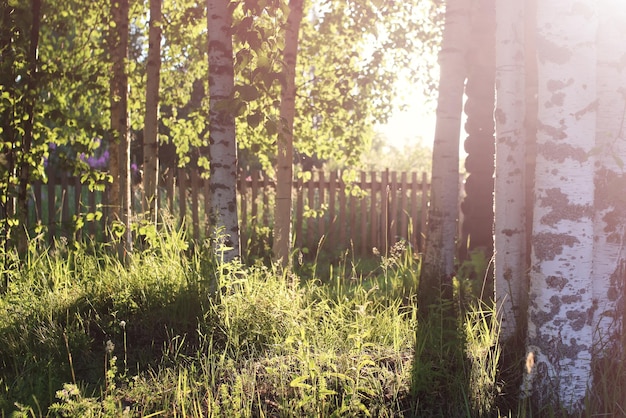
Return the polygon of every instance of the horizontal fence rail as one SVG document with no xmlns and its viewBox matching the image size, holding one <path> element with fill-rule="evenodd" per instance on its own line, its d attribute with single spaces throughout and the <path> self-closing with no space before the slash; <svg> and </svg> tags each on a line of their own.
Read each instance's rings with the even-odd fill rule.
<svg viewBox="0 0 626 418">
<path fill-rule="evenodd" d="M 311 255 L 318 251 L 342 252 L 350 249 L 356 254 L 367 256 L 377 251 L 383 254 L 397 242 L 405 241 L 416 251 L 423 250 L 429 187 L 426 174 L 389 171 L 377 172 L 359 172 L 353 181 L 345 182 L 339 172 L 314 171 L 293 181 L 292 204 L 293 240 L 295 247 Z M 29 205 L 29 223 L 31 228 L 38 224 L 47 226 L 49 238 L 62 236 L 82 239 L 85 234 L 97 240 L 105 239 L 105 227 L 108 214 L 107 191 L 93 191 L 81 183 L 79 177 L 49 176 L 47 184 L 38 182 L 33 185 Z M 166 172 L 161 180 L 159 201 L 161 213 L 168 213 L 180 225 L 184 225 L 195 240 L 206 239 L 208 228 L 208 212 L 210 208 L 208 182 L 195 171 L 179 169 Z M 241 174 L 238 180 L 238 204 L 243 253 L 270 240 L 273 221 L 275 183 L 259 171 L 250 171 Z M 134 189 L 133 213 L 141 214 L 141 191 L 138 186 Z"/>
</svg>

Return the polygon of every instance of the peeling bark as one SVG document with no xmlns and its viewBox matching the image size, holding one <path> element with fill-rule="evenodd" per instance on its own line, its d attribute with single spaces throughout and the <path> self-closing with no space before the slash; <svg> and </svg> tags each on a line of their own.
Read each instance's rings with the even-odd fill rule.
<svg viewBox="0 0 626 418">
<path fill-rule="evenodd" d="M 594 163 L 591 152 L 595 145 L 596 113 L 596 54 L 595 37 L 597 26 L 596 1 L 587 0 L 574 3 L 566 1 L 539 2 L 537 6 L 538 102 L 538 121 L 535 193 L 528 317 L 528 354 L 534 356 L 534 366 L 526 374 L 523 388 L 526 396 L 530 396 L 540 407 L 549 404 L 561 406 L 573 413 L 581 410 L 586 392 L 591 383 L 591 366 L 593 315 L 592 302 L 593 221 L 592 209 L 594 202 Z M 559 103 L 553 102 L 556 95 Z"/>
<path fill-rule="evenodd" d="M 626 206 L 623 191 L 626 187 L 626 175 L 623 162 L 626 158 L 626 145 L 624 139 L 626 108 L 626 46 L 623 41 L 626 34 L 626 12 L 621 1 L 613 0 L 600 1 L 600 23 L 598 33 L 598 114 L 596 136 L 597 162 L 595 176 L 594 261 L 593 299 L 596 309 L 594 321 L 594 356 L 599 358 L 616 354 L 624 350 L 621 346 L 623 325 L 622 321 L 624 308 L 623 291 L 624 287 L 626 254 L 623 248 L 625 243 Z"/>
<path fill-rule="evenodd" d="M 237 146 L 235 132 L 235 122 L 233 109 L 227 104 L 233 96 L 234 86 L 233 52 L 232 41 L 232 17 L 228 9 L 229 0 L 209 0 L 207 18 L 209 74 L 209 142 L 210 170 L 209 185 L 211 208 L 210 219 L 213 244 L 219 260 L 227 262 L 240 257 L 240 243 L 237 207 Z"/>
<path fill-rule="evenodd" d="M 526 269 L 526 235 L 525 168 L 526 135 L 525 124 L 525 79 L 525 6 L 524 2 L 511 0 L 498 2 L 496 20 L 497 24 L 496 39 L 496 156 L 494 242 L 495 248 L 495 288 L 497 311 L 501 317 L 501 341 L 504 342 L 521 331 L 527 290 Z"/>
</svg>

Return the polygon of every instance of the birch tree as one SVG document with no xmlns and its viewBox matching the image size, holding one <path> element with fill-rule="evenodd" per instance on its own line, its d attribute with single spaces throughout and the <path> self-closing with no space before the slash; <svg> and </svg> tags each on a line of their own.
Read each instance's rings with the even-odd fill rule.
<svg viewBox="0 0 626 418">
<path fill-rule="evenodd" d="M 441 49 L 439 54 L 440 76 L 437 116 L 433 154 L 432 174 L 430 204 L 426 232 L 426 246 L 424 262 L 421 272 L 419 286 L 419 305 L 420 313 L 426 314 L 429 305 L 437 302 L 441 297 L 452 298 L 452 278 L 454 271 L 454 264 L 458 210 L 459 170 L 459 143 L 464 86 L 467 69 L 466 60 L 467 44 L 469 37 L 469 3 L 463 0 L 449 0 L 446 5 L 444 30 Z"/>
<path fill-rule="evenodd" d="M 283 69 L 285 80 L 281 93 L 280 112 L 281 125 L 278 134 L 278 148 L 276 168 L 276 199 L 274 217 L 275 223 L 273 249 L 275 260 L 279 262 L 284 266 L 288 266 L 290 254 L 291 230 L 292 183 L 293 171 L 293 129 L 295 113 L 295 102 L 296 94 L 295 79 L 299 29 L 303 13 L 303 0 L 290 0 L 289 5 L 289 12 L 285 34 L 285 41 Z"/>
<path fill-rule="evenodd" d="M 232 16 L 229 10 L 229 0 L 208 0 L 207 21 L 209 76 L 209 151 L 210 170 L 209 187 L 211 235 L 218 255 L 225 262 L 240 257 L 240 249 L 237 207 L 237 146 L 235 132 L 235 120 L 233 110 L 231 105 L 234 88 L 233 50 L 231 29 Z"/>
<path fill-rule="evenodd" d="M 150 10 L 148 50 L 146 77 L 146 104 L 144 120 L 144 134 L 143 139 L 144 143 L 143 166 L 144 210 L 148 212 L 150 221 L 156 225 L 158 213 L 158 175 L 159 171 L 158 156 L 158 122 L 161 55 L 161 26 L 162 22 L 161 11 L 161 0 L 150 0 L 149 4 Z"/>
<path fill-rule="evenodd" d="M 495 288 L 497 311 L 501 316 L 501 341 L 505 342 L 520 330 L 520 324 L 524 322 L 523 302 L 527 291 L 526 276 L 525 148 L 526 137 L 525 126 L 525 39 L 525 3 L 513 0 L 499 1 L 496 10 L 496 111 L 496 152 L 494 242 L 495 252 Z"/>
<path fill-rule="evenodd" d="M 626 109 L 626 69 L 623 64 L 626 60 L 626 47 L 623 40 L 626 35 L 626 10 L 620 0 L 604 0 L 599 3 L 600 7 L 598 37 L 598 66 L 597 71 L 598 109 L 596 137 L 595 208 L 594 217 L 593 300 L 597 302 L 594 306 L 594 355 L 601 357 L 619 353 L 622 349 L 619 345 L 623 328 L 622 320 L 624 280 L 626 257 L 624 252 L 626 216 L 626 201 L 623 192 L 626 182 L 626 173 L 623 165 L 626 160 L 626 142 L 624 136 Z"/>
<path fill-rule="evenodd" d="M 110 29 L 110 53 L 112 65 L 111 71 L 110 92 L 111 135 L 109 171 L 113 179 L 109 192 L 109 203 L 111 211 L 111 220 L 121 222 L 126 226 L 119 251 L 121 258 L 132 249 L 132 244 L 130 223 L 131 201 L 130 140 L 128 108 L 128 77 L 126 67 L 126 63 L 128 56 L 129 30 L 129 5 L 128 0 L 111 0 L 111 17 L 114 24 Z"/>
<path fill-rule="evenodd" d="M 594 170 L 593 160 L 590 156 L 593 148 L 596 125 L 596 50 L 597 10 L 595 1 L 589 0 L 574 2 L 557 0 L 549 2 L 539 2 L 537 7 L 538 101 L 538 118 L 537 149 L 528 318 L 527 370 L 523 388 L 524 396 L 530 396 L 538 406 L 559 405 L 573 413 L 580 410 L 591 378 L 592 326 L 590 308 L 593 304 L 592 290 Z"/>
</svg>

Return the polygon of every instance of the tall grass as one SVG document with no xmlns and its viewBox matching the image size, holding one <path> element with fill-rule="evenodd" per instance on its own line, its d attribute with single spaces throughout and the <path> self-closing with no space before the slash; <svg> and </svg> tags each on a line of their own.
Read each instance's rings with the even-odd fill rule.
<svg viewBox="0 0 626 418">
<path fill-rule="evenodd" d="M 36 416 L 118 416 L 126 412 L 132 416 L 306 416 L 357 415 L 396 416 L 409 410 L 412 349 L 415 341 L 415 308 L 403 305 L 401 299 L 382 298 L 380 289 L 353 284 L 349 289 L 323 284 L 315 278 L 302 283 L 298 277 L 266 267 L 246 267 L 236 263 L 216 267 L 207 250 L 188 250 L 182 233 L 172 230 L 149 236 L 147 248 L 134 254 L 126 266 L 119 262 L 112 247 L 69 246 L 59 241 L 52 251 L 33 241 L 30 255 L 19 269 L 12 270 L 9 285 L 0 299 L 0 370 L 0 405 L 3 415 L 14 413 Z"/>
<path fill-rule="evenodd" d="M 458 322 L 452 327 L 443 326 L 443 318 L 434 311 L 425 323 L 419 320 L 415 296 L 419 274 L 419 258 L 401 243 L 374 262 L 354 259 L 348 250 L 337 265 L 303 267 L 307 278 L 266 265 L 217 264 L 206 247 L 188 248 L 184 233 L 168 227 L 158 232 L 143 226 L 143 249 L 134 253 L 127 264 L 119 263 L 113 247 L 57 242 L 54 248 L 45 248 L 40 240 L 31 240 L 31 251 L 22 261 L 7 253 L 2 268 L 10 280 L 0 299 L 0 408 L 2 416 L 116 417 L 120 416 L 245 417 L 310 417 L 355 416 L 397 417 L 544 416 L 543 412 L 518 404 L 515 393 L 506 393 L 500 348 L 497 343 L 498 326 L 492 306 L 484 302 L 469 303 L 472 287 L 484 287 L 459 276 L 457 282 Z M 625 404 L 619 393 L 625 379 L 617 363 L 608 367 L 598 364 L 599 385 L 588 403 L 588 410 L 618 413 Z M 549 416 L 562 416 L 551 410 Z"/>
</svg>

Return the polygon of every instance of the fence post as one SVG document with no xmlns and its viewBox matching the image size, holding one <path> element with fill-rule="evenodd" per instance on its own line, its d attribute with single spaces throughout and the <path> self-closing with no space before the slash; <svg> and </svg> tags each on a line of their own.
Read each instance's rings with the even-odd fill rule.
<svg viewBox="0 0 626 418">
<path fill-rule="evenodd" d="M 390 222 L 389 213 L 389 203 L 390 197 L 389 182 L 389 171 L 388 169 L 382 172 L 380 189 L 381 193 L 381 229 L 379 237 L 379 245 L 378 247 L 382 254 L 388 255 L 389 245 L 389 236 L 390 230 L 389 226 Z"/>
<path fill-rule="evenodd" d="M 296 247 L 301 247 L 303 243 L 303 203 L 303 193 L 304 195 L 303 180 L 300 176 L 295 184 L 296 190 L 296 210 L 294 234 L 295 238 L 295 243 Z"/>
<path fill-rule="evenodd" d="M 247 224 L 248 226 L 247 213 L 248 209 L 247 200 L 248 195 L 247 178 L 244 170 L 240 170 L 238 183 L 240 192 L 239 196 L 240 206 L 240 237 L 241 253 L 245 255 L 247 251 L 248 235 Z"/>
<path fill-rule="evenodd" d="M 401 190 L 401 199 L 400 203 L 401 211 L 399 214 L 400 218 L 400 232 L 399 236 L 408 242 L 409 241 L 408 224 L 408 220 L 409 212 L 407 206 L 407 173 L 403 171 L 401 174 L 400 186 Z"/>
<path fill-rule="evenodd" d="M 196 169 L 192 169 L 190 181 L 191 185 L 191 196 L 192 214 L 193 232 L 194 240 L 197 241 L 199 240 L 199 217 L 198 188 L 199 190 L 198 168 L 194 168 Z"/>
<path fill-rule="evenodd" d="M 346 231 L 348 227 L 346 224 L 346 201 L 345 184 L 343 180 L 343 177 L 340 173 L 338 180 L 339 192 L 339 244 L 343 252 L 346 245 Z M 351 218 L 354 219 L 354 217 Z"/>
<path fill-rule="evenodd" d="M 328 224 L 327 241 L 330 243 L 335 243 L 337 234 L 335 230 L 336 224 L 336 191 L 337 173 L 334 169 L 330 174 L 329 180 L 328 213 Z"/>
<path fill-rule="evenodd" d="M 421 239 L 420 237 L 421 247 L 421 251 L 424 251 L 425 247 L 426 239 L 425 232 L 426 234 L 426 227 L 428 214 L 429 196 L 429 190 L 430 190 L 426 173 L 422 173 L 421 192 L 421 227 L 420 231 Z"/>
<path fill-rule="evenodd" d="M 361 196 L 360 207 L 360 228 L 361 236 L 360 249 L 361 249 L 360 253 L 364 258 L 367 254 L 368 246 L 367 219 L 367 203 L 366 196 Z M 363 193 L 367 190 L 367 180 L 365 171 L 361 171 L 360 176 L 360 187 Z"/>
<path fill-rule="evenodd" d="M 368 247 L 368 252 L 372 250 L 373 247 L 379 247 L 378 240 L 378 221 L 377 198 L 377 190 L 378 188 L 376 172 L 371 170 L 370 175 L 370 244 Z"/>
</svg>

